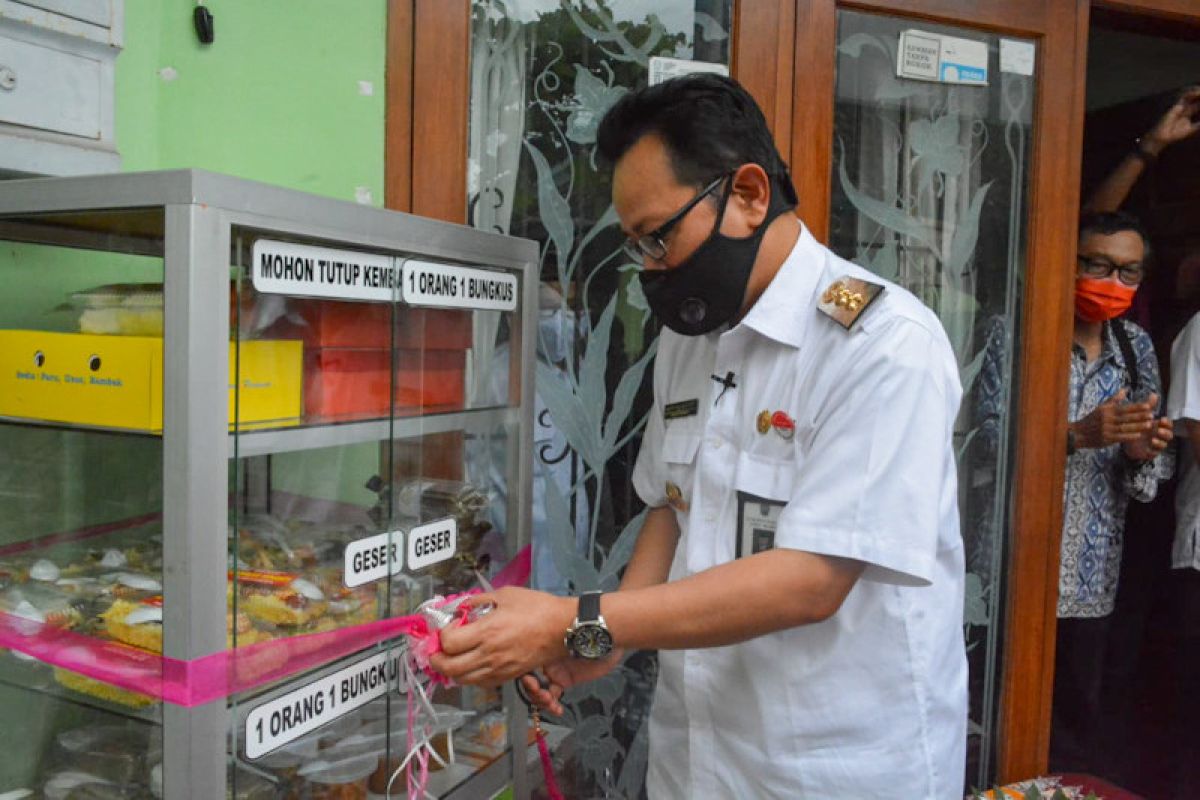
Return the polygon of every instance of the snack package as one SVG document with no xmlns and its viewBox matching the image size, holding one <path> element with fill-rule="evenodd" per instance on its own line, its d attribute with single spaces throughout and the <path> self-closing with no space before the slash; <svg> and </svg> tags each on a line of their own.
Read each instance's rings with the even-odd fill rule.
<svg viewBox="0 0 1200 800">
<path fill-rule="evenodd" d="M 417 478 L 402 482 L 396 489 L 396 508 L 399 514 L 425 521 L 451 516 L 463 519 L 470 519 L 488 507 L 489 502 L 486 494 L 475 486 L 466 482 Z"/>
<path fill-rule="evenodd" d="M 71 294 L 66 308 L 78 311 L 79 332 L 92 334 L 161 337 L 163 333 L 163 288 L 161 283 L 125 283 L 103 285 Z"/>
<path fill-rule="evenodd" d="M 328 606 L 325 593 L 314 580 L 293 573 L 261 570 L 238 570 L 236 574 L 236 584 L 238 588 L 238 609 L 249 615 L 251 619 L 282 627 L 298 627 L 312 622 L 324 614 Z"/>
<path fill-rule="evenodd" d="M 62 591 L 51 582 L 30 582 L 11 588 L 0 595 L 0 610 L 16 617 L 67 629 L 77 628 L 83 621 L 84 616 L 80 609 L 70 596 Z"/>
<path fill-rule="evenodd" d="M 146 708 L 159 702 L 156 698 L 128 690 L 58 667 L 54 667 L 53 674 L 56 681 L 66 688 L 104 700 L 134 709 Z"/>
<path fill-rule="evenodd" d="M 161 596 L 154 596 L 138 602 L 121 599 L 114 600 L 111 606 L 99 616 L 104 622 L 106 633 L 117 641 L 160 654 L 163 646 L 163 612 Z"/>
</svg>

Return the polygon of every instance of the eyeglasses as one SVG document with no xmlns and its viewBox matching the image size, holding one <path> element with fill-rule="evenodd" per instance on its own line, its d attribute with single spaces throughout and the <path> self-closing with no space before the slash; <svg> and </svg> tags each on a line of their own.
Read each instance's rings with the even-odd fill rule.
<svg viewBox="0 0 1200 800">
<path fill-rule="evenodd" d="M 722 175 L 705 187 L 690 201 L 655 230 L 639 237 L 628 237 L 623 245 L 623 250 L 630 258 L 639 263 L 646 257 L 658 261 L 664 259 L 667 253 L 667 247 L 664 240 L 671 230 L 698 204 L 718 187 L 728 176 Z"/>
<path fill-rule="evenodd" d="M 1107 259 L 1080 255 L 1078 261 L 1084 274 L 1090 277 L 1099 278 L 1105 278 L 1117 271 L 1120 282 L 1129 286 L 1137 286 L 1145 278 L 1145 266 L 1139 262 L 1124 264 L 1115 264 Z"/>
</svg>

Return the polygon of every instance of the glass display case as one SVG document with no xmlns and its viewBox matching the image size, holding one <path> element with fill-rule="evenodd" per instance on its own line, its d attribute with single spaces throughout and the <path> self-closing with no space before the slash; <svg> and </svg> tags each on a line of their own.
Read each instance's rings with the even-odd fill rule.
<svg viewBox="0 0 1200 800">
<path fill-rule="evenodd" d="M 489 797 L 514 781 L 521 796 L 527 757 L 525 710 L 512 692 L 456 687 L 435 691 L 430 707 L 405 695 L 404 640 L 391 625 L 427 599 L 474 589 L 517 560 L 528 531 L 537 248 L 527 241 L 194 170 L 0 182 L 0 528 L 0 748 L 0 797 L 70 798 L 371 798 L 406 795 L 398 769 L 419 736 L 432 752 L 427 789 L 433 797 Z"/>
</svg>

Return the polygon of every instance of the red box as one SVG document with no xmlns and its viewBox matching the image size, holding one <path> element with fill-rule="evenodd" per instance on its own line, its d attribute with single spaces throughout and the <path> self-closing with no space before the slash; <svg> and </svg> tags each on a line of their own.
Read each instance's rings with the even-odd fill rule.
<svg viewBox="0 0 1200 800">
<path fill-rule="evenodd" d="M 391 346 L 392 306 L 387 304 L 315 300 L 293 300 L 292 307 L 304 321 L 302 325 L 290 322 L 280 323 L 286 330 L 281 333 L 287 338 L 302 338 L 308 348 L 374 348 L 385 349 Z M 396 348 L 420 349 L 433 346 L 445 350 L 471 348 L 472 329 L 470 312 L 456 309 L 433 309 L 396 306 Z"/>
<path fill-rule="evenodd" d="M 308 418 L 378 417 L 387 414 L 393 379 L 388 350 L 376 349 L 322 348 L 306 350 L 304 362 L 304 386 L 305 413 Z M 398 367 L 395 374 L 396 385 L 395 412 L 401 414 L 440 410 L 455 410 L 463 408 L 465 403 L 465 373 L 466 351 L 462 349 L 441 349 L 431 350 L 403 349 L 398 351 Z"/>
</svg>

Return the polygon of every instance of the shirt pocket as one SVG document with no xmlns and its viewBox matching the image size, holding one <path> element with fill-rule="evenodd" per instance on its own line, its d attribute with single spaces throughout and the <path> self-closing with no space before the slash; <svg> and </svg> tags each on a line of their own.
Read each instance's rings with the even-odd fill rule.
<svg viewBox="0 0 1200 800">
<path fill-rule="evenodd" d="M 797 467 L 795 461 L 768 458 L 750 453 L 739 453 L 734 484 L 738 492 L 786 504 L 793 497 L 797 473 Z"/>
<path fill-rule="evenodd" d="M 662 456 L 665 468 L 667 482 L 674 485 L 685 494 L 685 500 L 690 499 L 695 471 L 695 463 L 700 441 L 699 432 L 667 432 L 664 437 L 662 448 Z"/>
</svg>

